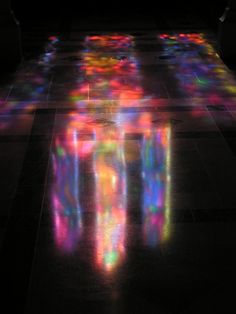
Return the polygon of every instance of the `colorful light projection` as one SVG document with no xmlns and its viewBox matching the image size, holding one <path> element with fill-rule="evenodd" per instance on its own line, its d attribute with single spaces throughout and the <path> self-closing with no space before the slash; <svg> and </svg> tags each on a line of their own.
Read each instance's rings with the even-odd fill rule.
<svg viewBox="0 0 236 314">
<path fill-rule="evenodd" d="M 101 49 L 104 52 L 107 48 L 110 52 L 114 51 L 117 52 L 118 50 L 127 52 L 130 48 L 134 46 L 133 36 L 127 35 L 118 35 L 120 34 L 110 35 L 109 34 L 105 35 L 89 36 L 86 39 L 86 46 L 90 48 L 91 49 L 97 50 Z"/>
<path fill-rule="evenodd" d="M 162 34 L 158 37 L 162 42 L 165 56 L 169 57 L 167 61 L 170 69 L 172 69 L 179 85 L 179 89 L 183 96 L 200 98 L 205 97 L 211 102 L 218 103 L 222 101 L 224 97 L 236 96 L 236 82 L 229 70 L 220 59 L 212 45 L 203 33 L 192 33 L 188 34 L 182 33 L 177 33 L 175 34 Z"/>
<path fill-rule="evenodd" d="M 66 252 L 72 252 L 78 247 L 83 227 L 82 213 L 83 211 L 80 205 L 79 179 L 80 175 L 79 166 L 82 160 L 93 159 L 92 170 L 95 180 L 94 195 L 90 196 L 95 199 L 96 206 L 95 211 L 96 220 L 95 231 L 95 254 L 96 264 L 103 269 L 107 271 L 112 271 L 121 261 L 125 253 L 126 206 L 126 176 L 123 133 L 121 135 L 115 126 L 108 124 L 106 128 L 101 127 L 101 121 L 91 117 L 91 115 L 72 113 L 69 120 L 64 133 L 58 135 L 55 139 L 55 146 L 53 156 L 54 165 L 55 181 L 52 192 L 54 225 L 55 231 L 55 241 L 59 249 Z"/>
<path fill-rule="evenodd" d="M 79 79 L 78 87 L 70 92 L 70 100 L 77 102 L 79 107 L 80 101 L 87 100 L 108 100 L 110 101 L 115 100 L 124 102 L 127 100 L 140 100 L 143 96 L 143 90 L 140 84 L 140 80 L 141 80 L 138 69 L 138 65 L 134 55 L 133 46 L 133 41 L 131 36 L 109 35 L 105 35 L 101 36 L 87 36 L 85 43 L 86 49 L 82 54 L 82 61 L 79 66 L 84 73 L 84 79 L 82 83 Z"/>
<path fill-rule="evenodd" d="M 53 35 L 48 38 L 48 43 L 45 48 L 45 52 L 42 54 L 38 63 L 44 65 L 42 66 L 48 67 L 50 68 L 53 64 L 54 59 L 55 61 L 57 49 L 57 45 L 59 42 L 60 41 L 59 36 L 57 36 Z"/>
<path fill-rule="evenodd" d="M 96 148 L 93 155 L 95 176 L 96 206 L 96 258 L 98 267 L 109 272 L 114 271 L 116 267 L 120 264 L 125 255 L 126 209 L 127 196 L 126 171 L 124 148 L 124 132 L 119 128 L 111 125 L 104 129 L 98 127 L 95 133 L 96 143 Z M 108 35 L 103 36 L 90 36 L 86 38 L 86 45 L 88 49 L 84 56 L 84 61 L 83 70 L 88 80 L 92 91 L 91 96 L 98 99 L 118 100 L 120 102 L 126 99 L 138 99 L 143 95 L 143 90 L 137 82 L 138 73 L 137 68 L 137 64 L 132 55 L 133 40 L 131 36 Z M 117 121 L 118 113 L 113 116 L 113 120 Z M 125 54 L 120 52 L 125 49 Z"/>
<path fill-rule="evenodd" d="M 73 252 L 77 247 L 82 231 L 82 211 L 80 203 L 80 186 L 79 182 L 80 170 L 80 158 L 79 153 L 80 141 L 79 141 L 77 129 L 76 128 L 69 132 L 68 135 L 67 140 L 64 140 L 58 136 L 55 141 L 55 148 L 52 157 L 53 161 L 54 181 L 52 192 L 53 219 L 54 223 L 55 241 L 58 248 L 64 252 Z"/>
<path fill-rule="evenodd" d="M 46 95 L 48 87 L 49 87 L 52 73 L 51 72 L 51 68 L 53 65 L 53 60 L 57 50 L 57 44 L 59 40 L 57 37 L 53 36 L 48 39 L 49 40 L 45 48 L 45 52 L 39 57 L 39 60 L 25 62 L 20 69 L 16 72 L 11 90 L 7 101 L 1 102 L 0 100 L 0 114 L 6 117 L 0 121 L 0 129 L 6 129 L 11 128 L 12 123 L 21 123 L 22 116 L 20 115 L 11 114 L 19 110 L 20 113 L 32 113 L 35 109 L 38 102 L 42 99 L 46 100 Z M 27 115 L 23 118 L 26 119 Z M 28 116 L 28 117 L 30 121 L 30 116 Z M 48 51 L 52 51 L 49 53 Z"/>
<path fill-rule="evenodd" d="M 40 96 L 46 93 L 52 77 L 51 69 L 54 65 L 54 61 L 56 54 L 58 46 L 59 38 L 55 36 L 50 36 L 42 54 L 40 55 L 38 60 L 28 61 L 23 67 L 16 75 L 15 82 L 16 87 L 21 88 L 21 92 L 25 97 L 26 101 L 35 102 L 41 100 Z"/>
<path fill-rule="evenodd" d="M 18 71 L 16 73 L 13 84 L 15 89 L 16 87 L 19 92 L 19 100 L 16 93 L 12 101 L 5 102 L 1 104 L 0 111 L 1 114 L 11 114 L 15 110 L 23 110 L 26 112 L 30 112 L 34 110 L 37 102 L 41 100 L 41 96 L 46 93 L 47 90 L 50 83 L 52 72 L 51 74 L 51 69 L 53 65 L 53 61 L 55 57 L 57 49 L 57 44 L 59 41 L 59 37 L 54 36 L 50 36 L 44 50 L 44 54 L 40 55 L 38 60 L 29 61 L 23 64 L 22 68 Z"/>
<path fill-rule="evenodd" d="M 108 97 L 116 95 L 117 99 L 117 108 L 111 112 L 107 111 L 101 115 L 96 113 L 96 107 L 94 111 L 84 111 L 84 113 L 72 112 L 64 130 L 55 138 L 54 159 L 56 181 L 53 190 L 55 237 L 56 241 L 62 250 L 65 250 L 72 237 L 74 244 L 68 245 L 72 250 L 78 246 L 80 234 L 83 225 L 82 212 L 79 199 L 79 165 L 81 161 L 92 160 L 91 173 L 94 178 L 94 192 L 88 196 L 95 200 L 95 233 L 94 237 L 95 245 L 95 260 L 99 269 L 109 274 L 113 273 L 122 262 L 126 253 L 127 196 L 127 162 L 132 163 L 133 158 L 139 158 L 138 151 L 142 150 L 143 178 L 143 225 L 145 242 L 152 247 L 160 241 L 149 241 L 150 238 L 164 239 L 168 237 L 170 216 L 169 192 L 170 180 L 169 172 L 170 158 L 170 126 L 156 128 L 152 122 L 152 113 L 123 113 L 119 108 L 128 103 L 132 103 L 132 99 L 142 100 L 144 93 L 139 81 L 139 73 L 137 63 L 132 53 L 133 44 L 129 36 L 105 36 L 86 37 L 88 51 L 84 52 L 83 62 L 82 66 L 85 78 L 79 82 L 77 89 L 72 91 L 70 95 L 71 99 L 89 108 L 90 102 L 80 101 L 81 97 L 91 100 L 90 95 L 97 89 L 101 88 L 102 92 Z M 125 148 L 129 143 L 126 137 L 127 134 L 134 134 L 143 139 L 141 145 L 137 140 L 134 155 L 131 151 L 127 157 Z M 114 53 L 120 51 L 121 47 L 125 49 L 128 60 L 124 58 L 114 58 Z M 77 220 L 70 230 L 70 208 L 77 208 L 77 212 L 72 210 L 72 221 Z M 144 154 L 145 146 L 149 147 L 148 154 Z M 150 158 L 154 158 L 155 162 L 150 162 Z M 104 101 L 103 108 L 108 104 Z M 73 179 L 76 174 L 78 179 Z M 106 53 L 100 53 L 104 49 Z M 90 82 L 88 87 L 86 80 Z M 74 232 L 74 236 L 69 235 Z"/>
<path fill-rule="evenodd" d="M 170 228 L 170 186 L 171 182 L 170 171 L 170 159 L 171 154 L 170 150 L 171 128 L 168 126 L 164 126 L 145 133 L 143 136 L 141 149 L 142 155 L 142 167 L 143 189 L 143 226 L 144 238 L 148 246 L 153 247 L 168 239 Z"/>
<path fill-rule="evenodd" d="M 126 160 L 129 159 L 129 161 L 132 165 L 133 158 L 137 158 L 138 151 L 141 151 L 142 175 L 142 185 L 143 189 L 142 194 L 142 209 L 143 235 L 145 244 L 151 248 L 155 248 L 161 243 L 167 241 L 170 236 L 171 228 L 171 204 L 170 200 L 171 184 L 171 126 L 167 119 L 156 126 L 153 122 L 153 114 L 146 112 L 136 114 L 131 114 L 127 113 L 122 115 L 124 119 L 120 118 L 120 122 L 125 134 L 139 135 L 141 138 L 139 148 L 132 146 L 136 152 L 134 156 L 129 149 L 129 158 L 126 155 Z M 126 144 L 130 146 L 130 142 Z"/>
<path fill-rule="evenodd" d="M 168 239 L 170 231 L 170 187 L 171 181 L 170 172 L 171 154 L 170 150 L 171 128 L 168 124 L 158 127 L 152 126 L 152 117 L 151 113 L 131 114 L 120 114 L 124 117 L 117 116 L 117 124 L 112 125 L 108 124 L 105 128 L 101 126 L 101 121 L 94 118 L 90 115 L 74 113 L 70 117 L 65 134 L 56 137 L 53 157 L 54 161 L 55 183 L 53 189 L 53 196 L 55 239 L 59 248 L 66 252 L 75 250 L 78 246 L 83 226 L 81 213 L 82 211 L 79 200 L 79 165 L 81 160 L 93 159 L 92 171 L 95 179 L 94 193 L 96 206 L 95 247 L 96 262 L 99 268 L 112 273 L 125 257 L 126 228 L 127 218 L 127 162 L 132 163 L 131 153 L 127 157 L 124 148 L 129 144 L 125 138 L 126 134 L 136 134 L 141 136 L 141 143 L 134 150 L 140 149 L 142 164 L 142 183 L 143 189 L 142 196 L 143 202 L 142 206 L 143 228 L 143 233 L 145 244 L 153 248 Z"/>
<path fill-rule="evenodd" d="M 96 200 L 96 257 L 98 266 L 107 271 L 113 271 L 125 256 L 125 243 L 127 200 L 126 168 L 124 150 L 124 141 L 122 138 L 118 139 L 114 139 L 114 135 L 117 136 L 117 130 L 102 130 L 108 132 L 102 139 L 96 138 L 96 149 L 94 153 L 94 161 Z"/>
<path fill-rule="evenodd" d="M 119 120 L 123 128 L 119 125 L 109 125 L 104 128 L 100 126 L 100 121 L 92 120 L 87 115 L 77 114 L 72 114 L 65 135 L 57 135 L 54 157 L 54 170 L 56 180 L 53 189 L 53 196 L 55 239 L 58 246 L 61 250 L 66 252 L 75 250 L 79 243 L 83 223 L 81 216 L 82 211 L 79 200 L 79 165 L 81 160 L 92 159 L 95 182 L 94 190 L 96 207 L 95 246 L 97 266 L 105 271 L 112 273 L 125 257 L 126 228 L 127 218 L 127 174 L 125 149 L 125 134 L 137 134 L 142 136 L 141 145 L 141 152 L 143 183 L 143 234 L 145 243 L 152 248 L 169 238 L 170 226 L 170 143 L 171 132 L 170 125 L 156 128 L 151 126 L 151 115 L 143 113 L 131 118 L 131 114 L 125 115 L 127 117 Z M 129 162 L 133 163 L 130 157 Z"/>
<path fill-rule="evenodd" d="M 81 239 L 83 227 L 83 218 L 82 220 L 83 209 L 81 205 L 80 186 L 80 166 L 81 162 L 92 156 L 96 147 L 95 134 L 100 129 L 96 122 L 89 115 L 72 112 L 68 117 L 65 129 L 64 129 L 55 137 L 52 157 L 53 161 L 54 182 L 52 190 L 52 200 L 54 229 L 54 233 L 55 242 L 59 250 L 63 252 L 73 253 L 78 248 L 80 239 Z"/>
</svg>

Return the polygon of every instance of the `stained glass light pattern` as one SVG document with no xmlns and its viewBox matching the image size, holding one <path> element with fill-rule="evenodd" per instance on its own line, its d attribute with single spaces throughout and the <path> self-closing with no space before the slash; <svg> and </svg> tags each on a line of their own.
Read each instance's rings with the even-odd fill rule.
<svg viewBox="0 0 236 314">
<path fill-rule="evenodd" d="M 179 89 L 183 96 L 201 98 L 203 97 L 211 102 L 218 103 L 222 101 L 224 97 L 234 97 L 236 94 L 236 87 L 235 80 L 231 72 L 223 63 L 220 59 L 213 45 L 207 37 L 202 33 L 175 33 L 173 34 L 161 34 L 159 37 L 162 43 L 164 55 L 168 57 L 167 60 L 170 70 L 173 70 L 173 75 L 175 75 Z"/>
<path fill-rule="evenodd" d="M 86 48 L 82 55 L 82 61 L 79 65 L 80 70 L 84 72 L 84 77 L 83 81 L 80 80 L 77 87 L 70 92 L 70 100 L 79 102 L 83 100 L 95 100 L 99 99 L 120 101 L 140 99 L 143 94 L 143 90 L 140 84 L 140 76 L 138 70 L 138 66 L 133 49 L 133 41 L 131 36 L 120 35 L 114 36 L 105 35 L 103 36 L 87 36 L 85 44 Z"/>
<path fill-rule="evenodd" d="M 14 77 L 14 85 L 13 85 L 8 98 L 7 101 L 0 101 L 0 115 L 10 115 L 10 119 L 1 120 L 0 129 L 4 129 L 8 128 L 18 119 L 18 115 L 11 114 L 15 111 L 20 109 L 22 113 L 29 113 L 35 110 L 37 102 L 43 98 L 47 91 L 47 89 L 50 83 L 51 75 L 50 70 L 53 66 L 53 62 L 57 49 L 57 44 L 59 41 L 59 37 L 53 36 L 48 38 L 44 51 L 37 60 L 32 63 L 32 61 L 28 61 L 24 63 L 23 67 L 19 69 L 16 73 Z"/>
<path fill-rule="evenodd" d="M 94 166 L 96 185 L 96 252 L 98 265 L 108 271 L 113 270 L 122 259 L 125 253 L 126 212 L 127 211 L 126 204 L 127 195 L 126 178 L 126 171 L 124 151 L 124 143 L 123 139 L 118 140 L 109 139 L 109 135 L 101 141 L 97 140 L 97 147 L 94 156 Z"/>
<path fill-rule="evenodd" d="M 77 247 L 82 230 L 82 222 L 81 217 L 82 211 L 80 203 L 80 197 L 79 193 L 80 189 L 79 178 L 80 172 L 79 167 L 80 163 L 78 146 L 80 145 L 76 128 L 71 134 L 70 132 L 71 138 L 63 141 L 64 140 L 57 136 L 55 143 L 55 150 L 53 154 L 54 182 L 52 193 L 53 216 L 55 235 L 55 241 L 59 249 L 65 252 L 73 252 Z"/>
<path fill-rule="evenodd" d="M 170 208 L 169 203 L 169 188 L 164 185 L 170 186 L 169 168 L 170 158 L 170 126 L 165 126 L 157 128 L 152 124 L 152 114 L 132 112 L 122 113 L 120 108 L 129 104 L 129 106 L 143 99 L 144 92 L 141 84 L 137 61 L 133 52 L 133 44 L 131 36 L 88 36 L 86 40 L 86 50 L 82 53 L 83 61 L 78 65 L 84 76 L 78 82 L 77 88 L 70 93 L 70 99 L 78 102 L 78 107 L 82 104 L 84 109 L 89 109 L 91 104 L 96 104 L 92 99 L 94 95 L 99 101 L 103 114 L 98 114 L 95 105 L 94 110 L 84 111 L 84 113 L 72 112 L 66 125 L 63 134 L 56 137 L 57 164 L 67 168 L 68 176 L 64 175 L 63 182 L 57 189 L 56 193 L 62 204 L 65 212 L 66 207 L 63 202 L 65 193 L 64 189 L 67 180 L 70 184 L 68 189 L 73 197 L 65 198 L 68 203 L 73 199 L 78 199 L 78 180 L 71 181 L 75 174 L 79 174 L 79 165 L 82 160 L 92 160 L 91 175 L 94 179 L 94 190 L 90 196 L 94 201 L 95 211 L 94 242 L 95 240 L 94 257 L 98 268 L 108 273 L 113 272 L 122 262 L 126 254 L 127 202 L 127 157 L 132 164 L 132 153 L 127 156 L 125 149 L 128 134 L 137 134 L 138 138 L 142 138 L 141 144 L 136 142 L 136 149 L 140 150 L 143 169 L 143 204 L 141 204 L 143 219 L 143 233 L 145 245 L 152 247 L 157 246 L 160 240 L 168 237 Z M 83 223 L 82 215 L 77 215 L 76 229 L 71 228 L 75 235 L 72 239 L 78 239 Z M 83 210 L 77 201 L 78 212 Z M 107 99 L 102 106 L 102 96 Z M 73 142 L 76 133 L 77 145 Z M 114 107 L 109 111 L 109 103 Z M 111 101 L 116 98 L 115 104 Z M 71 234 L 63 231 L 62 234 Z"/>
<path fill-rule="evenodd" d="M 166 127 L 158 128 L 148 134 L 144 134 L 142 141 L 142 167 L 143 189 L 143 226 L 144 238 L 148 246 L 154 247 L 168 238 L 169 234 L 170 212 L 170 143 L 171 129 L 167 125 Z"/>
</svg>

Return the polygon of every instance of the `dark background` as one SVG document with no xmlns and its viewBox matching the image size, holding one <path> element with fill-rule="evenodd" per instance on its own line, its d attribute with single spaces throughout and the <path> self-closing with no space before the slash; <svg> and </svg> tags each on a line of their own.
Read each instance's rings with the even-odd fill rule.
<svg viewBox="0 0 236 314">
<path fill-rule="evenodd" d="M 208 22 L 210 25 L 215 26 L 227 3 L 225 0 L 218 0 L 214 1 L 210 0 L 186 1 L 181 0 L 179 1 L 157 1 L 145 0 L 141 1 L 121 0 L 116 0 L 110 1 L 106 0 L 94 1 L 88 0 L 82 1 L 80 0 L 76 1 L 68 0 L 64 1 L 46 0 L 37 1 L 21 0 L 12 0 L 12 7 L 17 18 L 21 21 L 27 20 L 55 18 L 62 17 L 66 19 L 74 18 L 81 19 L 79 18 L 98 16 L 102 17 L 113 16 L 125 17 L 140 16 L 151 16 L 157 18 L 162 18 L 176 16 L 184 16 L 189 13 L 196 15 Z"/>
</svg>

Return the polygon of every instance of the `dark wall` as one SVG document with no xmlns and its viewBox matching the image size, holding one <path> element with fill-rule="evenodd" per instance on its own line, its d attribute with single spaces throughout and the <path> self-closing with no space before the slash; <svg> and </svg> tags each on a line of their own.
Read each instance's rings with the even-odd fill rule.
<svg viewBox="0 0 236 314">
<path fill-rule="evenodd" d="M 89 0 L 76 0 L 78 1 L 67 0 L 61 1 L 57 0 L 42 0 L 38 1 L 20 0 L 12 0 L 12 7 L 18 19 L 44 19 L 44 18 L 61 16 L 70 18 L 72 16 L 78 18 L 86 16 L 94 16 L 98 15 L 103 16 L 116 16 L 149 15 L 158 17 L 159 16 L 184 16 L 187 12 L 191 12 L 200 16 L 212 23 L 217 23 L 219 17 L 223 12 L 224 8 L 227 4 L 227 0 L 201 0 L 193 1 L 181 0 L 177 1 L 157 0 L 110 0 Z"/>
<path fill-rule="evenodd" d="M 32 1 L 26 0 L 12 0 L 12 6 L 17 13 L 26 15 L 30 14 L 33 15 L 42 15 L 46 16 L 48 15 L 69 14 L 76 15 L 87 14 L 85 15 L 100 13 L 106 13 L 115 14 L 118 12 L 125 15 L 128 11 L 129 14 L 142 13 L 158 14 L 161 12 L 166 12 L 171 14 L 176 13 L 180 14 L 182 12 L 192 10 L 197 7 L 204 9 L 213 9 L 222 6 L 220 5 L 226 1 L 220 0 L 216 1 L 204 0 L 193 1 L 181 0 L 177 1 L 157 0 L 156 1 L 150 0 L 109 0 L 80 0 L 76 1 L 68 0 L 63 1 L 49 0 Z"/>
<path fill-rule="evenodd" d="M 207 24 L 215 30 L 218 28 L 219 20 L 219 19 L 223 14 L 225 9 L 229 2 L 228 0 L 217 0 L 213 2 L 213 1 L 206 0 L 206 1 L 201 0 L 197 2 L 197 7 L 196 9 L 199 15 Z"/>
</svg>

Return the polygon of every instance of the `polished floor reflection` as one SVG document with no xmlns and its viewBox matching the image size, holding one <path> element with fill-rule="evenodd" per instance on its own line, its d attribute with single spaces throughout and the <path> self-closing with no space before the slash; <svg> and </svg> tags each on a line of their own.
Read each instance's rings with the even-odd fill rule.
<svg viewBox="0 0 236 314">
<path fill-rule="evenodd" d="M 10 312 L 33 314 L 42 313 L 105 313 L 127 314 L 159 313 L 163 314 L 230 313 L 234 298 L 231 286 L 235 284 L 236 204 L 235 194 L 236 172 L 236 82 L 233 73 L 222 62 L 216 52 L 214 35 L 201 29 L 100 32 L 95 33 L 75 30 L 72 25 L 70 31 L 56 34 L 40 27 L 25 34 L 29 47 L 35 43 L 34 34 L 47 36 L 42 53 L 25 61 L 10 80 L 2 80 L 0 91 L 0 138 L 1 200 L 0 225 L 2 282 L 5 290 L 3 301 Z"/>
</svg>

